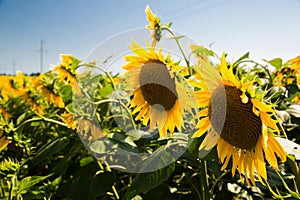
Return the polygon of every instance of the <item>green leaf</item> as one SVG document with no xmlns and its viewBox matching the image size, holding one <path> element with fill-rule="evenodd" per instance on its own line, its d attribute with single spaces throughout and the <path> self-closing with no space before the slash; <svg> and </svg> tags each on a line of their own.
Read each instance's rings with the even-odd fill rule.
<svg viewBox="0 0 300 200">
<path fill-rule="evenodd" d="M 102 98 L 105 98 L 113 92 L 113 88 L 111 84 L 106 84 L 103 88 L 99 89 L 99 92 Z"/>
<path fill-rule="evenodd" d="M 282 66 L 282 59 L 280 58 L 274 58 L 274 59 L 267 61 L 265 62 L 267 62 L 273 66 L 277 69 L 280 69 Z"/>
<path fill-rule="evenodd" d="M 168 179 L 171 175 L 175 169 L 175 164 L 173 163 L 168 166 L 153 172 L 143 173 L 138 174 L 134 180 L 133 184 L 132 185 L 127 192 L 125 199 L 130 199 L 136 195 L 137 194 L 142 193 L 140 192 L 144 193 L 148 192 L 150 189 L 154 188 L 159 185 L 164 181 Z"/>
<path fill-rule="evenodd" d="M 248 52 L 246 53 L 242 56 L 236 61 L 235 61 L 233 65 L 235 66 L 241 62 L 243 60 L 249 58 L 249 54 L 251 53 Z"/>
<path fill-rule="evenodd" d="M 21 124 L 24 120 L 27 114 L 27 112 L 25 112 L 19 116 L 17 120 L 16 125 L 17 125 Z"/>
<path fill-rule="evenodd" d="M 183 35 L 179 36 L 175 36 L 170 38 L 170 39 L 181 40 L 179 39 L 186 37 Z"/>
<path fill-rule="evenodd" d="M 33 159 L 31 165 L 32 168 L 41 162 L 49 158 L 53 155 L 58 152 L 65 147 L 66 147 L 69 142 L 69 139 L 66 137 L 62 137 L 64 138 L 58 138 L 51 142 L 46 144 L 39 150 L 37 154 Z"/>
<path fill-rule="evenodd" d="M 45 176 L 32 176 L 26 177 L 21 180 L 19 184 L 19 189 L 18 193 L 20 193 L 25 190 L 26 190 L 35 185 L 38 183 L 39 183 L 51 176 L 52 174 Z"/>
<path fill-rule="evenodd" d="M 35 121 L 37 122 L 32 122 L 31 121 L 30 126 L 35 127 L 40 125 L 42 123 L 39 121 Z"/>
<path fill-rule="evenodd" d="M 214 52 L 213 51 L 206 48 L 202 46 L 197 46 L 193 51 L 192 53 L 203 54 L 210 56 L 214 56 Z"/>
<path fill-rule="evenodd" d="M 129 131 L 125 134 L 132 137 L 134 141 L 138 140 L 143 137 L 145 136 L 149 136 L 150 134 L 151 133 L 147 132 L 139 130 L 131 130 Z"/>
<path fill-rule="evenodd" d="M 131 186 L 128 190 L 125 195 L 125 199 L 129 199 L 140 193 L 145 193 L 149 191 L 150 189 L 154 188 L 162 183 L 170 177 L 175 169 L 175 162 L 174 164 L 175 159 L 167 150 L 168 146 L 163 146 L 157 150 L 150 156 L 141 169 L 141 173 L 138 174 L 135 178 Z M 155 171 L 151 171 L 155 165 L 154 167 L 159 169 Z M 172 161 L 171 164 L 169 164 L 171 160 Z M 142 173 L 146 171 L 147 173 Z"/>
<path fill-rule="evenodd" d="M 89 157 L 85 157 L 80 160 L 80 167 L 82 167 L 88 165 L 89 163 L 94 162 L 94 158 L 91 156 L 87 156 Z"/>
<path fill-rule="evenodd" d="M 112 190 L 112 187 L 114 183 L 116 178 L 111 172 L 107 172 L 103 173 L 98 172 L 92 177 L 91 182 L 89 189 L 89 192 L 88 199 L 94 200 L 95 199 L 101 195 L 103 195 Z"/>
</svg>

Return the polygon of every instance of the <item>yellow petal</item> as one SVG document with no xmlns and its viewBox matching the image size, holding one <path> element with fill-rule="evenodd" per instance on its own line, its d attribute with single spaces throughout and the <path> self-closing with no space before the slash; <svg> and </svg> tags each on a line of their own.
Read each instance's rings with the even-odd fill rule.
<svg viewBox="0 0 300 200">
<path fill-rule="evenodd" d="M 200 137 L 209 129 L 210 125 L 210 121 L 208 117 L 206 117 L 202 119 L 198 122 L 197 126 L 198 130 L 196 131 L 192 137 L 194 138 L 196 137 Z"/>
<path fill-rule="evenodd" d="M 221 169 L 221 171 L 225 170 L 230 160 L 231 156 L 231 154 L 229 154 L 228 156 L 227 154 L 225 161 L 222 166 Z"/>
<path fill-rule="evenodd" d="M 255 150 L 255 166 L 257 170 L 259 176 L 261 177 L 265 180 L 267 180 L 267 176 L 266 167 L 263 154 L 262 139 L 261 135 L 259 139 L 259 140 L 256 145 Z M 263 183 L 262 180 L 261 182 Z"/>
<path fill-rule="evenodd" d="M 232 164 L 232 177 L 234 177 L 236 170 L 237 165 L 238 165 L 239 160 L 239 156 L 238 149 L 237 148 L 233 148 Z"/>
<path fill-rule="evenodd" d="M 262 112 L 261 110 L 260 115 L 260 117 L 264 125 L 265 125 L 275 130 L 275 131 L 279 132 L 279 130 L 276 124 L 276 121 L 271 118 L 266 112 Z"/>
<path fill-rule="evenodd" d="M 271 166 L 276 170 L 278 170 L 277 158 L 276 157 L 273 150 L 272 151 L 271 147 L 267 146 L 268 147 L 264 147 L 264 151 L 266 159 Z"/>
<path fill-rule="evenodd" d="M 287 161 L 286 160 L 286 153 L 279 142 L 276 139 L 276 138 L 271 135 L 269 135 L 268 144 L 269 148 L 273 149 L 274 151 L 278 156 L 281 160 L 283 162 Z"/>
<path fill-rule="evenodd" d="M 274 110 L 272 107 L 274 106 L 265 104 L 264 103 L 259 101 L 259 100 L 252 98 L 251 97 L 251 101 L 256 108 L 260 111 L 265 112 L 272 112 L 273 114 Z"/>
<path fill-rule="evenodd" d="M 213 131 L 210 131 L 204 139 L 199 148 L 199 151 L 203 149 L 205 150 L 209 150 L 216 145 L 219 139 L 219 136 L 215 134 L 216 133 L 212 130 Z"/>
<path fill-rule="evenodd" d="M 252 184 L 255 185 L 254 174 L 254 165 L 255 167 L 254 163 L 255 157 L 254 151 L 251 151 L 249 157 L 250 155 L 249 162 L 249 173 L 250 179 Z"/>
<path fill-rule="evenodd" d="M 218 144 L 217 149 L 220 161 L 221 162 L 223 163 L 226 157 L 231 155 L 230 154 L 231 150 L 230 152 L 232 146 L 230 145 L 222 139 L 218 141 Z"/>
<path fill-rule="evenodd" d="M 240 83 L 237 79 L 233 73 L 232 68 L 231 66 L 228 70 L 227 65 L 225 58 L 225 53 L 222 54 L 222 55 L 220 67 L 220 71 L 222 75 L 222 78 L 227 81 L 232 82 L 236 87 L 240 88 Z"/>
</svg>

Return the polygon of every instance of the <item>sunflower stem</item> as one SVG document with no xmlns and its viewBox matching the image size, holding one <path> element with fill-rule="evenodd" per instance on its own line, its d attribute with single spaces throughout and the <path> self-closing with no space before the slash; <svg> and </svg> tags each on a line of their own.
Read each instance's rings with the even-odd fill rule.
<svg viewBox="0 0 300 200">
<path fill-rule="evenodd" d="M 68 127 L 68 125 L 62 122 L 52 119 L 45 117 L 37 113 L 37 115 L 41 118 L 35 118 L 29 119 L 25 121 L 11 131 L 16 131 L 26 124 L 32 122 L 41 121 L 45 121 L 50 122 L 63 126 Z"/>
<path fill-rule="evenodd" d="M 189 61 L 186 56 L 181 45 L 179 41 L 179 37 L 178 39 L 175 34 L 169 27 L 163 26 L 162 25 L 162 30 L 166 30 L 172 35 L 174 40 L 175 40 L 178 47 L 181 53 L 184 58 L 185 61 L 188 68 L 189 73 L 190 77 L 193 73 L 192 69 L 189 63 Z"/>
<path fill-rule="evenodd" d="M 106 74 L 109 79 L 110 79 L 113 89 L 115 90 L 116 88 L 115 84 L 111 75 L 108 71 L 101 67 L 100 66 L 89 63 L 85 63 L 78 65 L 78 68 L 84 66 L 86 66 L 98 69 Z"/>
<path fill-rule="evenodd" d="M 288 139 L 287 135 L 284 129 L 284 128 L 280 122 L 276 123 L 279 124 L 279 128 L 280 130 L 284 135 L 286 139 Z M 280 120 L 278 116 L 275 114 L 274 115 L 277 121 L 279 121 Z"/>
<path fill-rule="evenodd" d="M 253 60 L 244 60 L 239 62 L 240 63 L 253 63 L 258 66 L 262 67 L 266 72 L 269 77 L 270 84 L 274 85 L 273 84 L 273 80 L 270 72 L 267 67 Z"/>
<path fill-rule="evenodd" d="M 101 100 L 100 100 L 96 102 L 94 102 L 90 100 L 88 100 L 89 102 L 95 105 L 99 105 L 103 103 L 120 103 L 120 104 L 125 110 L 130 117 L 131 123 L 135 131 L 136 129 L 136 125 L 130 111 L 126 105 L 120 100 L 112 99 L 103 99 Z"/>
<path fill-rule="evenodd" d="M 229 170 L 225 170 L 225 172 L 220 175 L 214 182 L 210 190 L 210 199 L 212 199 L 212 196 L 214 189 L 219 181 L 229 172 Z"/>
<path fill-rule="evenodd" d="M 210 192 L 208 188 L 209 182 L 208 183 L 207 169 L 207 165 L 206 160 L 201 160 L 200 163 L 200 181 L 201 185 L 200 185 L 202 197 L 203 200 L 206 200 L 210 198 Z"/>
</svg>

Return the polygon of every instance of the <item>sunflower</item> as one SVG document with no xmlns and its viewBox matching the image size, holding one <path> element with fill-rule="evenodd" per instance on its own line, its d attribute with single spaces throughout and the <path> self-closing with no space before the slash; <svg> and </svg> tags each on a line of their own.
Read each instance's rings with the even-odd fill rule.
<svg viewBox="0 0 300 200">
<path fill-rule="evenodd" d="M 284 162 L 286 161 L 286 153 L 273 135 L 280 132 L 276 124 L 278 122 L 271 117 L 276 113 L 272 105 L 265 104 L 262 99 L 262 95 L 255 94 L 255 90 L 251 89 L 254 81 L 248 82 L 239 80 L 233 73 L 233 67 L 228 68 L 225 60 L 225 56 L 223 53 L 219 68 L 220 74 L 214 71 L 213 67 L 207 59 L 199 57 L 199 61 L 195 68 L 197 72 L 197 79 L 193 84 L 202 89 L 195 92 L 198 100 L 199 106 L 203 108 L 199 113 L 201 117 L 197 125 L 198 130 L 194 133 L 193 137 L 200 137 L 206 132 L 208 132 L 198 150 L 209 150 L 217 145 L 217 151 L 220 162 L 223 163 L 221 170 L 225 169 L 232 157 L 232 176 L 234 176 L 236 167 L 240 175 L 244 175 L 247 184 L 250 185 L 249 178 L 253 185 L 255 185 L 254 174 L 256 172 L 259 181 L 263 184 L 267 179 L 265 159 L 275 170 L 279 170 L 276 155 Z M 242 176 L 240 176 L 243 182 Z"/>
<path fill-rule="evenodd" d="M 88 120 L 90 119 L 81 118 L 77 118 L 76 120 L 75 118 L 73 123 L 77 124 L 76 125 L 76 128 L 78 133 L 84 136 L 90 141 L 96 140 L 105 136 L 105 134 L 104 132 L 97 123 L 96 121 Z"/>
<path fill-rule="evenodd" d="M 300 96 L 299 92 L 300 90 L 300 56 L 297 57 L 289 60 L 288 60 L 286 64 L 280 69 L 274 72 L 275 76 L 274 81 L 274 85 L 279 86 L 283 86 L 285 87 L 291 84 L 296 84 L 298 87 L 298 95 L 296 94 L 291 94 L 296 96 L 290 101 L 294 103 L 295 103 L 299 102 Z"/>
<path fill-rule="evenodd" d="M 33 85 L 34 88 L 36 88 L 44 99 L 50 103 L 60 108 L 62 108 L 65 106 L 63 101 L 62 97 L 54 92 L 52 88 L 51 90 L 50 88 L 43 80 L 45 76 L 44 74 L 40 74 L 39 77 L 37 77 Z"/>
<path fill-rule="evenodd" d="M 149 25 L 146 26 L 146 30 L 147 29 L 151 31 L 151 36 L 153 39 L 152 47 L 154 47 L 155 46 L 157 42 L 159 42 L 162 36 L 161 33 L 161 29 L 160 18 L 153 14 L 149 6 L 147 6 L 145 11 L 147 18 L 148 23 L 149 21 Z"/>
<path fill-rule="evenodd" d="M 193 95 L 188 92 L 181 80 L 177 80 L 179 76 L 175 77 L 173 73 L 178 73 L 177 69 L 181 68 L 175 65 L 169 53 L 165 59 L 161 49 L 156 52 L 153 48 L 148 46 L 147 49 L 142 48 L 139 44 L 133 41 L 131 46 L 129 47 L 135 55 L 125 56 L 126 61 L 129 62 L 122 67 L 127 71 L 125 74 L 125 81 L 127 89 L 131 91 L 130 95 L 134 95 L 130 102 L 130 108 L 134 108 L 132 114 L 138 113 L 134 120 L 141 120 L 143 125 L 147 125 L 150 120 L 150 129 L 154 129 L 157 125 L 160 135 L 161 136 L 167 136 L 168 129 L 171 135 L 174 132 L 175 126 L 180 132 L 183 125 L 183 118 L 184 110 L 190 111 L 193 101 Z M 187 70 L 183 69 L 183 73 Z"/>
<path fill-rule="evenodd" d="M 73 130 L 77 129 L 76 128 L 76 124 L 77 125 L 74 121 L 74 117 L 72 113 L 65 112 L 61 114 L 61 116 L 63 119 L 63 120 L 68 126 L 70 128 Z"/>
<path fill-rule="evenodd" d="M 0 151 L 1 151 L 9 144 L 10 140 L 8 140 L 6 136 L 3 134 L 1 130 L 0 131 Z"/>
</svg>

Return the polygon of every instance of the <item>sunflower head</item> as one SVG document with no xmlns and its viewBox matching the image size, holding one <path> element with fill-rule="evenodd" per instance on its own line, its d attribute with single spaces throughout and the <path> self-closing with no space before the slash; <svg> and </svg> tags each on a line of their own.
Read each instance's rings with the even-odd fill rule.
<svg viewBox="0 0 300 200">
<path fill-rule="evenodd" d="M 161 28 L 160 18 L 153 14 L 150 8 L 150 6 L 147 6 L 145 11 L 147 19 L 147 20 L 149 23 L 150 24 L 146 26 L 146 30 L 147 29 L 151 31 L 151 36 L 153 39 L 153 45 L 151 46 L 155 46 L 156 43 L 160 41 L 161 37 L 162 37 L 161 32 L 162 31 Z"/>
<path fill-rule="evenodd" d="M 296 87 L 298 87 L 298 90 L 295 92 L 298 92 L 298 94 L 290 94 L 288 95 L 292 95 L 295 97 L 290 101 L 295 103 L 299 102 L 300 96 L 300 86 L 299 88 L 300 82 L 300 56 L 297 57 L 289 60 L 288 60 L 286 64 L 280 69 L 274 72 L 275 76 L 275 77 L 273 81 L 276 86 L 283 86 L 285 87 L 289 85 L 293 85 Z"/>
<path fill-rule="evenodd" d="M 133 114 L 138 113 L 135 119 L 142 121 L 143 125 L 147 125 L 150 121 L 150 128 L 153 129 L 157 126 L 161 136 L 166 136 L 168 131 L 172 134 L 176 128 L 180 131 L 183 124 L 183 118 L 184 110 L 190 110 L 189 102 L 192 97 L 188 93 L 184 87 L 183 83 L 177 78 L 179 67 L 174 63 L 169 54 L 165 57 L 163 54 L 161 48 L 158 52 L 153 48 L 148 46 L 146 50 L 133 41 L 133 42 L 130 48 L 135 55 L 131 56 L 126 56 L 125 58 L 128 63 L 122 68 L 129 70 L 125 73 L 127 88 L 133 96 L 130 102 L 130 107 L 133 108 Z"/>
<path fill-rule="evenodd" d="M 221 80 L 219 79 L 215 69 L 205 57 L 199 57 L 199 62 L 196 66 L 196 71 L 199 79 L 196 85 L 200 86 L 200 90 L 196 92 L 199 104 L 202 109 L 200 113 L 201 118 L 197 125 L 198 131 L 195 132 L 194 137 L 201 137 L 206 131 L 208 133 L 200 146 L 200 150 L 204 149 L 208 150 L 217 145 L 217 150 L 220 161 L 223 163 L 222 169 L 226 168 L 230 160 L 232 161 L 232 175 L 234 175 L 236 168 L 240 174 L 244 176 L 247 183 L 255 184 L 254 173 L 258 173 L 258 178 L 263 184 L 267 177 L 266 172 L 266 167 L 264 161 L 264 157 L 274 169 L 278 170 L 276 154 L 282 161 L 286 161 L 286 155 L 283 149 L 274 136 L 280 132 L 277 126 L 276 113 L 274 109 L 274 105 L 264 102 L 261 94 L 256 94 L 253 85 L 255 80 L 251 81 L 241 80 L 234 75 L 233 70 L 233 66 L 228 64 L 225 59 L 225 54 L 222 54 L 221 62 L 218 67 Z"/>
<path fill-rule="evenodd" d="M 0 131 L 0 151 L 1 151 L 8 145 L 10 141 L 7 137 L 2 131 L 1 129 Z"/>
</svg>

